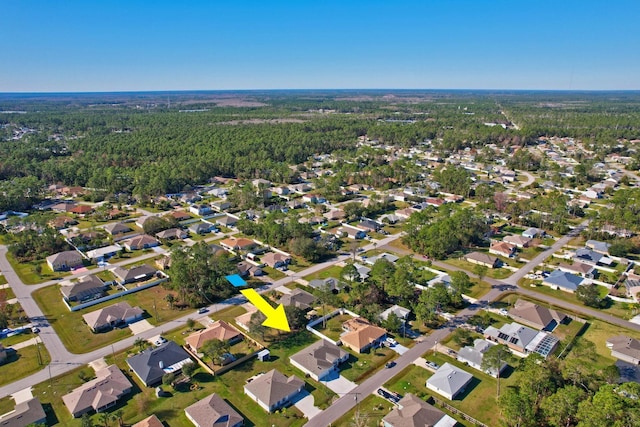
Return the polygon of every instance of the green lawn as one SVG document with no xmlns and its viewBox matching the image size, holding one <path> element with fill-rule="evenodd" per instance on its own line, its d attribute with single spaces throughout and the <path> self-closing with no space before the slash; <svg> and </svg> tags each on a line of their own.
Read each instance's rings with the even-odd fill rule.
<svg viewBox="0 0 640 427">
<path fill-rule="evenodd" d="M 476 279 L 471 279 L 474 284 L 471 288 L 466 294 L 471 297 L 478 299 L 487 293 L 491 290 L 491 284 L 485 281 L 479 281 Z"/>
<path fill-rule="evenodd" d="M 191 382 L 199 384 L 200 390 L 189 391 L 189 385 L 173 390 L 169 387 L 163 387 L 174 395 L 169 398 L 155 398 L 154 388 L 147 388 L 138 383 L 137 377 L 129 376 L 134 385 L 133 394 L 109 412 L 123 409 L 125 424 L 132 424 L 154 413 L 170 427 L 192 427 L 184 414 L 184 408 L 214 392 L 224 398 L 240 413 L 245 417 L 245 426 L 302 426 L 306 421 L 294 406 L 273 414 L 267 413 L 253 401 L 244 394 L 242 388 L 248 378 L 260 372 L 266 372 L 274 368 L 287 375 L 295 374 L 300 378 L 306 380 L 306 389 L 315 397 L 315 405 L 325 409 L 336 396 L 326 387 L 309 379 L 305 379 L 303 374 L 288 363 L 288 357 L 314 341 L 313 335 L 303 332 L 271 346 L 272 361 L 262 362 L 252 359 L 228 372 L 215 377 L 205 373 L 200 369 L 194 376 Z M 57 420 L 48 424 L 78 427 L 82 424 L 79 419 L 72 419 L 62 402 L 61 397 L 82 383 L 78 375 L 79 369 L 55 379 L 50 388 L 48 381 L 37 385 L 34 390 L 34 395 L 40 398 L 42 402 L 52 404 Z M 127 376 L 126 353 L 116 354 L 116 363 Z M 167 337 L 184 332 L 184 328 L 180 330 L 168 333 Z M 92 418 L 98 426 L 99 417 L 93 414 Z M 110 355 L 106 362 L 114 362 Z M 90 368 L 84 367 L 83 371 L 88 372 Z"/>
<path fill-rule="evenodd" d="M 386 347 L 375 349 L 369 349 L 367 352 L 358 354 L 345 347 L 345 349 L 351 353 L 349 360 L 341 365 L 340 372 L 344 377 L 354 382 L 362 382 L 380 369 L 384 369 L 383 367 L 386 362 L 394 358 L 397 354 L 393 350 Z"/>
<path fill-rule="evenodd" d="M 39 260 L 23 263 L 19 262 L 9 253 L 7 253 L 7 259 L 22 282 L 26 284 L 38 284 L 50 280 L 62 278 L 68 275 L 68 272 L 52 272 L 44 260 Z M 40 273 L 37 272 L 39 268 Z"/>
<path fill-rule="evenodd" d="M 7 283 L 7 281 L 3 274 L 2 276 L 0 273 L 0 285 L 8 284 Z"/>
<path fill-rule="evenodd" d="M 15 402 L 13 398 L 11 396 L 7 396 L 1 399 L 0 400 L 0 415 L 1 415 L 14 410 L 15 406 Z"/>
<path fill-rule="evenodd" d="M 337 341 L 340 337 L 340 336 L 344 331 L 342 328 L 342 324 L 346 321 L 352 318 L 352 316 L 348 314 L 344 314 L 342 315 L 338 315 L 331 318 L 326 321 L 326 327 L 323 328 L 323 323 L 321 322 L 317 324 L 314 328 L 332 340 Z"/>
<path fill-rule="evenodd" d="M 130 328 L 117 329 L 102 333 L 92 333 L 81 316 L 85 314 L 116 303 L 122 301 L 126 301 L 132 306 L 138 306 L 147 312 L 147 320 L 153 325 L 157 325 L 184 315 L 184 311 L 170 309 L 164 298 L 169 292 L 160 285 L 134 293 L 75 312 L 70 312 L 62 301 L 59 285 L 53 285 L 35 291 L 32 295 L 43 311 L 45 315 L 58 334 L 68 350 L 74 353 L 85 353 L 131 336 Z"/>
<path fill-rule="evenodd" d="M 3 302 L 12 299 L 16 297 L 14 291 L 10 287 L 8 288 L 4 288 L 0 289 L 0 302 Z"/>
<path fill-rule="evenodd" d="M 304 280 L 309 281 L 317 279 L 324 279 L 332 277 L 340 279 L 341 275 L 342 268 L 336 265 L 327 268 L 307 276 L 302 277 Z"/>
<path fill-rule="evenodd" d="M 338 427 L 352 427 L 356 425 L 363 427 L 376 427 L 380 426 L 381 419 L 389 413 L 393 409 L 393 405 L 388 401 L 376 395 L 370 395 L 365 397 L 359 396 L 360 401 L 356 407 L 340 418 L 334 423 L 331 425 Z M 356 419 L 361 423 L 356 424 Z"/>
<path fill-rule="evenodd" d="M 9 347 L 14 345 L 31 339 L 37 336 L 31 332 L 30 329 L 26 329 L 23 333 L 4 338 L 1 339 L 0 342 L 4 347 Z"/>
<path fill-rule="evenodd" d="M 0 385 L 4 385 L 18 380 L 34 373 L 46 367 L 50 361 L 50 357 L 44 345 L 31 345 L 10 353 L 7 360 L 0 366 Z M 39 351 L 40 358 L 37 356 Z"/>
<path fill-rule="evenodd" d="M 445 263 L 455 266 L 469 272 L 473 272 L 476 264 L 471 263 L 466 261 L 462 259 L 446 259 Z M 497 279 L 504 279 L 514 273 L 507 269 L 499 268 L 494 269 L 488 268 L 485 276 Z"/>
<path fill-rule="evenodd" d="M 604 367 L 615 363 L 616 359 L 611 356 L 611 352 L 606 346 L 606 340 L 614 336 L 621 335 L 626 335 L 640 340 L 640 332 L 626 329 L 598 320 L 590 320 L 589 324 L 580 339 L 584 339 L 593 342 L 596 347 L 596 351 L 599 356 L 599 360 L 594 363 L 598 366 Z"/>
</svg>

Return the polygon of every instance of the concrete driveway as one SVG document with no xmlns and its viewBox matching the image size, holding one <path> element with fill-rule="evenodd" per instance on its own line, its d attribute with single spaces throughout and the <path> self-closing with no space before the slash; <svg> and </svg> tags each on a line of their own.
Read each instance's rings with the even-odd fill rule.
<svg viewBox="0 0 640 427">
<path fill-rule="evenodd" d="M 140 333 L 154 328 L 154 326 L 149 323 L 147 319 L 143 319 L 129 324 L 129 327 L 133 334 L 133 335 L 137 335 Z"/>
<path fill-rule="evenodd" d="M 393 351 L 394 351 L 400 355 L 404 354 L 405 352 L 409 350 L 409 348 L 399 344 L 394 345 L 396 346 L 390 347 Z"/>
<path fill-rule="evenodd" d="M 331 390 L 340 396 L 344 395 L 354 389 L 358 385 L 342 376 L 338 372 L 334 372 L 329 375 L 323 378 L 320 382 L 325 385 Z"/>
<path fill-rule="evenodd" d="M 314 397 L 310 393 L 304 390 L 295 397 L 293 401 L 293 405 L 302 412 L 307 419 L 310 419 L 318 414 L 322 411 L 314 405 Z"/>
</svg>

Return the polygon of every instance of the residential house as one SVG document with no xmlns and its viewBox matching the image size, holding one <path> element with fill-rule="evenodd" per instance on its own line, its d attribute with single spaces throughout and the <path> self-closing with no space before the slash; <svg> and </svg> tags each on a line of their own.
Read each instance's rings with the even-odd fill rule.
<svg viewBox="0 0 640 427">
<path fill-rule="evenodd" d="M 181 211 L 173 211 L 166 215 L 171 217 L 178 221 L 183 221 L 188 220 L 192 218 L 190 214 L 184 211 L 180 210 Z"/>
<path fill-rule="evenodd" d="M 510 317 L 517 322 L 536 329 L 551 332 L 560 324 L 565 323 L 568 319 L 566 314 L 534 303 L 526 300 L 518 299 L 513 306 L 508 312 Z"/>
<path fill-rule="evenodd" d="M 249 326 L 252 315 L 256 312 L 257 312 L 257 308 L 254 307 L 256 306 L 251 305 L 246 313 L 243 314 L 234 318 L 235 323 L 242 328 L 247 331 L 249 331 Z"/>
<path fill-rule="evenodd" d="M 117 244 L 102 247 L 91 250 L 86 252 L 86 256 L 90 259 L 100 262 L 115 256 L 118 252 L 122 251 L 122 247 L 116 243 Z"/>
<path fill-rule="evenodd" d="M 385 416 L 382 420 L 382 427 L 425 427 L 429 426 L 438 427 L 455 427 L 457 424 L 456 420 L 413 394 L 407 393 L 397 404 L 390 413 Z"/>
<path fill-rule="evenodd" d="M 595 240 L 587 240 L 585 244 L 586 247 L 596 252 L 605 255 L 603 256 L 608 256 L 609 254 L 609 248 L 611 247 L 611 243 L 603 242 Z"/>
<path fill-rule="evenodd" d="M 5 427 L 24 427 L 34 425 L 46 425 L 46 414 L 38 398 L 31 398 L 16 404 L 14 410 L 0 415 L 0 426 Z"/>
<path fill-rule="evenodd" d="M 628 275 L 623 284 L 624 284 L 627 296 L 634 299 L 636 302 L 640 301 L 640 277 L 634 274 L 628 274 Z"/>
<path fill-rule="evenodd" d="M 76 205 L 75 207 L 71 208 L 68 212 L 81 216 L 84 216 L 94 211 L 94 207 L 87 205 Z"/>
<path fill-rule="evenodd" d="M 77 206 L 79 206 L 75 203 L 71 202 L 70 203 L 64 202 L 60 202 L 62 203 L 58 203 L 51 206 L 51 210 L 55 212 L 64 213 L 69 212 Z"/>
<path fill-rule="evenodd" d="M 583 278 L 574 274 L 559 270 L 554 270 L 543 280 L 542 284 L 550 287 L 557 290 L 562 290 L 566 292 L 574 293 L 581 284 L 583 284 L 584 280 Z"/>
<path fill-rule="evenodd" d="M 275 268 L 279 268 L 287 266 L 291 261 L 291 257 L 280 253 L 272 252 L 268 252 L 262 256 L 261 261 L 266 264 L 270 267 Z"/>
<path fill-rule="evenodd" d="M 336 236 L 341 237 L 344 233 L 348 238 L 355 239 L 364 239 L 366 236 L 366 231 L 362 229 L 352 226 L 348 224 L 344 224 L 340 227 L 339 227 L 336 233 Z"/>
<path fill-rule="evenodd" d="M 257 243 L 250 239 L 245 238 L 241 238 L 229 237 L 219 242 L 221 246 L 228 250 L 233 251 L 247 251 L 257 246 Z"/>
<path fill-rule="evenodd" d="M 52 271 L 63 271 L 72 269 L 83 266 L 83 257 L 79 252 L 71 250 L 73 251 L 65 251 L 46 257 L 47 264 Z"/>
<path fill-rule="evenodd" d="M 380 259 L 384 259 L 392 263 L 395 263 L 399 258 L 398 256 L 391 254 L 385 252 L 381 254 L 369 257 L 364 260 L 365 264 L 373 265 L 377 262 L 376 261 Z"/>
<path fill-rule="evenodd" d="M 278 301 L 279 304 L 283 304 L 285 306 L 292 306 L 306 311 L 311 309 L 316 300 L 315 296 L 299 288 L 295 288 L 288 293 L 283 295 Z"/>
<path fill-rule="evenodd" d="M 460 349 L 457 354 L 457 360 L 485 373 L 494 377 L 497 377 L 507 366 L 506 362 L 502 363 L 499 370 L 493 368 L 484 370 L 482 367 L 482 363 L 486 350 L 497 344 L 483 339 L 474 339 L 474 346 L 467 346 Z"/>
<path fill-rule="evenodd" d="M 160 239 L 172 240 L 177 239 L 184 239 L 188 237 L 188 232 L 184 230 L 177 228 L 171 228 L 158 232 L 155 236 Z"/>
<path fill-rule="evenodd" d="M 405 321 L 408 320 L 408 317 L 411 312 L 411 310 L 398 305 L 394 305 L 383 311 L 380 315 L 381 320 L 387 320 L 388 316 L 393 313 L 400 319 Z"/>
<path fill-rule="evenodd" d="M 142 318 L 144 311 L 138 307 L 131 307 L 128 303 L 123 301 L 112 305 L 83 315 L 84 320 L 93 332 L 98 332 L 113 329 L 113 328 L 124 324 L 128 324 Z"/>
<path fill-rule="evenodd" d="M 183 203 L 195 203 L 203 199 L 202 198 L 199 194 L 198 194 L 194 192 L 188 192 L 181 195 L 180 200 Z"/>
<path fill-rule="evenodd" d="M 58 216 L 48 222 L 48 225 L 56 229 L 61 229 L 69 227 L 69 226 L 77 224 L 79 222 L 75 219 L 67 216 Z"/>
<path fill-rule="evenodd" d="M 305 382 L 294 375 L 288 377 L 274 369 L 259 376 L 244 386 L 244 391 L 250 398 L 254 400 L 264 409 L 269 412 L 272 412 L 290 404 L 292 399 L 304 389 Z"/>
<path fill-rule="evenodd" d="M 545 235 L 545 231 L 541 229 L 532 227 L 530 228 L 529 228 L 523 232 L 522 231 L 522 236 L 523 236 L 527 238 L 533 239 L 537 237 L 542 237 Z"/>
<path fill-rule="evenodd" d="M 164 271 L 169 269 L 171 265 L 172 260 L 170 255 L 166 255 L 158 259 L 156 259 L 154 263 L 158 269 Z"/>
<path fill-rule="evenodd" d="M 165 427 L 163 423 L 158 419 L 156 415 L 152 415 L 152 416 L 146 418 L 139 422 L 132 425 L 131 427 Z"/>
<path fill-rule="evenodd" d="M 607 347 L 611 350 L 611 356 L 621 360 L 636 365 L 640 364 L 640 340 L 626 336 L 616 336 L 608 339 L 606 342 Z"/>
<path fill-rule="evenodd" d="M 146 386 L 152 386 L 161 383 L 163 375 L 170 373 L 178 373 L 185 364 L 192 362 L 188 353 L 173 341 L 168 341 L 155 348 L 149 348 L 140 353 L 131 356 L 127 359 L 127 363 L 131 369 Z"/>
<path fill-rule="evenodd" d="M 412 208 L 408 207 L 406 208 L 395 211 L 395 215 L 402 219 L 408 219 L 416 210 Z"/>
<path fill-rule="evenodd" d="M 634 233 L 631 231 L 626 229 L 620 228 L 614 226 L 609 224 L 605 224 L 601 229 L 600 231 L 612 235 L 623 238 L 628 238 L 632 237 Z"/>
<path fill-rule="evenodd" d="M 506 257 L 507 258 L 513 257 L 516 251 L 516 246 L 502 241 L 493 242 L 490 246 L 489 253 Z"/>
<path fill-rule="evenodd" d="M 216 224 L 226 227 L 233 227 L 237 224 L 238 219 L 229 215 L 221 215 L 223 216 L 216 217 L 215 220 Z"/>
<path fill-rule="evenodd" d="M 431 206 L 438 207 L 442 206 L 445 202 L 443 199 L 431 197 L 427 197 L 424 202 L 427 206 Z"/>
<path fill-rule="evenodd" d="M 338 291 L 342 288 L 342 284 L 338 279 L 330 277 L 325 279 L 316 279 L 309 281 L 309 286 L 315 289 L 322 290 L 327 289 L 331 291 Z"/>
<path fill-rule="evenodd" d="M 62 397 L 63 402 L 74 418 L 77 418 L 93 410 L 97 412 L 101 412 L 113 406 L 125 395 L 131 392 L 133 385 L 116 365 L 112 365 L 96 371 L 96 378 L 85 383 Z"/>
<path fill-rule="evenodd" d="M 382 224 L 379 223 L 370 219 L 362 219 L 358 224 L 358 228 L 363 229 L 368 232 L 375 232 L 379 231 L 382 227 Z"/>
<path fill-rule="evenodd" d="M 154 247 L 160 244 L 158 240 L 153 237 L 145 234 L 128 239 L 124 240 L 122 243 L 125 248 L 130 251 L 145 249 Z"/>
<path fill-rule="evenodd" d="M 598 265 L 610 265 L 614 261 L 600 253 L 588 248 L 580 248 L 575 251 L 574 261 L 577 261 L 595 266 Z"/>
<path fill-rule="evenodd" d="M 216 229 L 215 226 L 209 223 L 201 222 L 196 222 L 198 223 L 191 224 L 188 229 L 193 233 L 197 235 L 200 235 L 207 234 Z"/>
<path fill-rule="evenodd" d="M 226 341 L 233 344 L 243 339 L 243 335 L 235 328 L 223 320 L 218 320 L 206 328 L 193 333 L 186 338 L 185 341 L 189 348 L 197 354 L 205 342 L 215 339 L 222 341 Z"/>
<path fill-rule="evenodd" d="M 244 418 L 216 393 L 212 394 L 185 408 L 185 416 L 197 427 L 240 427 L 244 425 Z"/>
<path fill-rule="evenodd" d="M 194 204 L 189 207 L 189 211 L 194 214 L 201 216 L 207 215 L 212 213 L 213 211 L 210 205 L 204 204 Z"/>
<path fill-rule="evenodd" d="M 121 234 L 124 234 L 132 231 L 132 229 L 123 223 L 112 223 L 104 226 L 105 231 L 111 235 L 113 236 Z"/>
<path fill-rule="evenodd" d="M 98 298 L 104 295 L 106 287 L 105 283 L 98 277 L 94 275 L 88 275 L 81 278 L 76 282 L 67 282 L 61 284 L 60 290 L 66 301 L 86 301 Z"/>
<path fill-rule="evenodd" d="M 142 265 L 135 266 L 129 269 L 120 266 L 116 266 L 111 272 L 115 275 L 117 280 L 120 284 L 124 284 L 147 280 L 154 276 L 157 272 L 156 269 L 147 264 L 140 264 Z"/>
<path fill-rule="evenodd" d="M 252 277 L 259 277 L 265 274 L 261 267 L 257 265 L 252 264 L 246 261 L 242 261 L 236 264 L 239 275 L 243 277 L 251 276 Z"/>
<path fill-rule="evenodd" d="M 344 211 L 340 209 L 334 209 L 323 214 L 324 218 L 331 221 L 338 221 L 344 218 L 345 218 L 346 215 Z"/>
<path fill-rule="evenodd" d="M 340 337 L 341 342 L 347 347 L 358 353 L 362 353 L 373 347 L 374 348 L 379 346 L 382 341 L 386 338 L 387 331 L 385 329 L 375 326 L 365 319 L 360 317 L 350 319 L 343 323 L 342 328 L 347 332 Z"/>
<path fill-rule="evenodd" d="M 456 396 L 465 390 L 466 386 L 473 380 L 473 376 L 467 372 L 448 363 L 444 363 L 426 382 L 426 387 L 452 401 Z"/>
<path fill-rule="evenodd" d="M 368 279 L 371 269 L 368 267 L 358 263 L 353 263 L 354 267 L 355 267 L 358 274 L 359 279 L 362 281 Z"/>
<path fill-rule="evenodd" d="M 594 265 L 592 265 L 576 261 L 572 264 L 561 263 L 558 265 L 558 269 L 564 272 L 575 274 L 579 275 L 585 278 L 592 279 L 597 275 L 597 271 Z"/>
<path fill-rule="evenodd" d="M 315 380 L 320 381 L 329 375 L 338 371 L 338 366 L 342 363 L 348 360 L 350 356 L 348 352 L 343 350 L 335 344 L 325 340 L 319 340 L 295 354 L 289 358 L 291 364 L 301 370 Z"/>
<path fill-rule="evenodd" d="M 503 237 L 503 242 L 505 242 L 514 245 L 518 248 L 520 248 L 520 249 L 529 247 L 532 243 L 534 241 L 530 238 L 518 235 L 511 235 Z"/>
<path fill-rule="evenodd" d="M 492 256 L 485 253 L 477 252 L 472 252 L 463 256 L 466 261 L 471 263 L 485 266 L 489 268 L 497 268 L 499 261 L 497 257 Z"/>
<path fill-rule="evenodd" d="M 142 216 L 138 218 L 137 218 L 134 224 L 140 228 L 144 228 L 144 224 L 152 218 L 154 217 L 152 216 Z"/>
<path fill-rule="evenodd" d="M 532 353 L 537 353 L 546 358 L 555 349 L 559 342 L 558 338 L 544 331 L 538 331 L 515 322 L 503 325 L 500 329 L 490 326 L 484 330 L 484 334 L 485 338 L 492 341 L 507 345 L 512 350 L 524 355 Z"/>
</svg>

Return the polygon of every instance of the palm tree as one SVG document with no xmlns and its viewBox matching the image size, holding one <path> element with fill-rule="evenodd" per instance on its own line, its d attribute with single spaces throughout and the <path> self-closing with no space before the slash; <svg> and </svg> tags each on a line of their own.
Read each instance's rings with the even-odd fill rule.
<svg viewBox="0 0 640 427">
<path fill-rule="evenodd" d="M 175 296 L 172 294 L 170 293 L 166 295 L 165 299 L 168 303 L 171 309 L 173 310 L 175 302 Z"/>
</svg>

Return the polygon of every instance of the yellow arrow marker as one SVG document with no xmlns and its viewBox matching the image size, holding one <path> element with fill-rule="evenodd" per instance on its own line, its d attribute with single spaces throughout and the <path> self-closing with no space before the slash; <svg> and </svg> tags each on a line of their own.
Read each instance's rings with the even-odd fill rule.
<svg viewBox="0 0 640 427">
<path fill-rule="evenodd" d="M 277 308 L 273 308 L 264 298 L 253 289 L 246 289 L 240 291 L 256 308 L 266 316 L 266 320 L 261 324 L 264 326 L 289 332 L 291 332 L 285 312 L 284 307 L 281 303 Z"/>
</svg>

